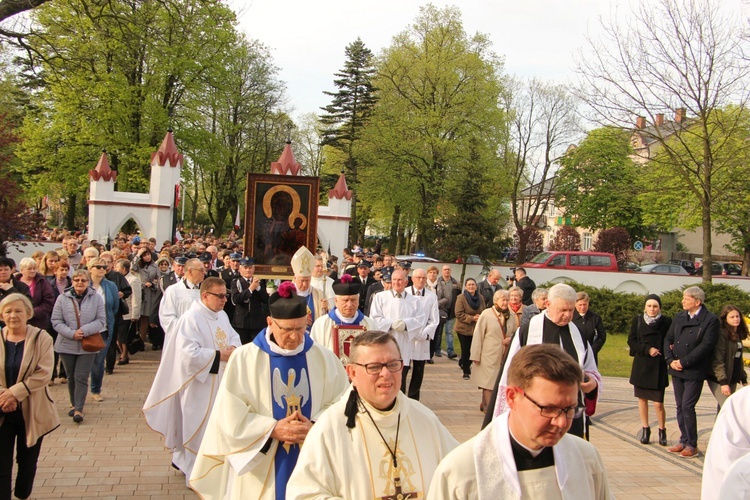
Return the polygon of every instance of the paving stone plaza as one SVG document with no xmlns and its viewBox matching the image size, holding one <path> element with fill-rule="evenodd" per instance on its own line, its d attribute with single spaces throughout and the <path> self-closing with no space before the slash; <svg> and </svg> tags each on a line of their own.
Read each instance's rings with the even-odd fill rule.
<svg viewBox="0 0 750 500">
<path fill-rule="evenodd" d="M 67 416 L 67 387 L 57 384 L 50 388 L 63 424 L 44 439 L 37 477 L 31 498 L 188 499 L 198 498 L 184 485 L 184 477 L 170 467 L 170 455 L 163 447 L 161 437 L 148 428 L 140 411 L 158 365 L 160 352 L 146 351 L 133 356 L 129 365 L 117 367 L 114 375 L 106 375 L 103 390 L 104 402 L 94 403 L 88 398 L 85 409 L 85 421 L 79 425 Z M 684 499 L 699 499 L 703 458 L 681 459 L 656 444 L 642 445 L 635 439 L 640 427 L 636 400 L 626 378 L 604 378 L 605 392 L 591 426 L 591 440 L 604 458 L 613 492 L 618 499 L 660 499 L 672 494 Z M 465 441 L 478 431 L 483 416 L 479 411 L 480 391 L 469 381 L 462 380 L 456 361 L 435 357 L 435 365 L 427 365 L 422 393 L 423 403 L 430 407 L 459 441 Z M 715 402 L 706 385 L 698 407 L 699 449 L 705 452 L 715 413 Z M 667 388 L 666 402 L 670 445 L 677 441 L 678 435 L 672 390 Z"/>
</svg>

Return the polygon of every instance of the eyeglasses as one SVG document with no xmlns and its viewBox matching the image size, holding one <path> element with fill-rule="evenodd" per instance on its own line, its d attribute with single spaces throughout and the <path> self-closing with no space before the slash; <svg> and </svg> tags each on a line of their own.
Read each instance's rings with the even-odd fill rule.
<svg viewBox="0 0 750 500">
<path fill-rule="evenodd" d="M 89 281 L 88 279 L 84 279 L 81 278 L 77 279 L 72 279 L 72 282 L 77 283 L 88 283 Z"/>
<path fill-rule="evenodd" d="M 367 374 L 372 375 L 376 375 L 380 374 L 384 366 L 390 372 L 394 373 L 399 371 L 403 368 L 403 364 L 404 364 L 402 359 L 396 359 L 398 360 L 393 360 L 386 363 L 372 363 L 364 364 L 353 362 L 351 363 L 355 365 L 364 367 Z"/>
<path fill-rule="evenodd" d="M 230 296 L 229 294 L 221 294 L 207 291 L 206 293 L 214 296 L 221 300 L 227 300 L 231 297 Z"/>
<path fill-rule="evenodd" d="M 106 270 L 107 268 L 107 266 L 105 265 L 95 265 L 91 267 L 93 268 L 92 269 Z"/>
<path fill-rule="evenodd" d="M 273 323 L 283 332 L 288 333 L 293 333 L 302 334 L 306 331 L 306 327 L 304 326 L 296 328 L 284 327 L 280 325 L 279 324 L 276 320 L 272 318 Z"/>
<path fill-rule="evenodd" d="M 524 392 L 522 392 L 523 396 L 539 408 L 542 417 L 551 419 L 558 418 L 561 414 L 565 415 L 566 419 L 571 420 L 581 417 L 585 408 L 575 405 L 565 408 L 561 408 L 554 406 L 542 406 L 530 397 Z"/>
</svg>

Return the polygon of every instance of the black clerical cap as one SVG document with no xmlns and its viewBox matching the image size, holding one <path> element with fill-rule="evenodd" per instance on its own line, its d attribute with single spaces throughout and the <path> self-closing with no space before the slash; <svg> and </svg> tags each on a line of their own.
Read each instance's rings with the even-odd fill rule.
<svg viewBox="0 0 750 500">
<path fill-rule="evenodd" d="M 332 286 L 335 295 L 344 296 L 359 295 L 361 288 L 361 282 L 353 280 L 352 276 L 348 274 L 342 275 L 340 280 L 335 281 Z"/>
<path fill-rule="evenodd" d="M 275 319 L 295 319 L 307 316 L 307 305 L 304 299 L 297 295 L 296 288 L 292 282 L 284 282 L 279 287 L 278 291 L 272 294 L 269 299 L 270 316 Z"/>
</svg>

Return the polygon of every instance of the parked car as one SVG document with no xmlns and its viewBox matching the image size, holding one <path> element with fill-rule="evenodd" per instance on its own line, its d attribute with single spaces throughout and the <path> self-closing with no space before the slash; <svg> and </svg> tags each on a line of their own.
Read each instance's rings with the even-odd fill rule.
<svg viewBox="0 0 750 500">
<path fill-rule="evenodd" d="M 682 267 L 691 275 L 696 275 L 696 268 L 694 262 L 690 260 L 674 259 L 667 262 L 669 264 L 674 264 L 678 265 Z"/>
<path fill-rule="evenodd" d="M 658 263 L 656 264 L 651 264 L 642 266 L 636 271 L 642 273 L 668 274 L 681 275 L 691 275 L 688 271 L 680 265 L 667 263 Z"/>
<path fill-rule="evenodd" d="M 552 251 L 548 252 L 541 252 L 528 262 L 523 264 L 523 268 L 555 268 L 571 270 L 600 271 L 618 271 L 618 264 L 614 255 L 610 253 L 588 252 L 562 251 Z"/>
<path fill-rule="evenodd" d="M 733 263 L 727 262 L 713 261 L 711 267 L 711 275 L 733 275 L 740 276 L 742 270 L 740 265 Z"/>
</svg>

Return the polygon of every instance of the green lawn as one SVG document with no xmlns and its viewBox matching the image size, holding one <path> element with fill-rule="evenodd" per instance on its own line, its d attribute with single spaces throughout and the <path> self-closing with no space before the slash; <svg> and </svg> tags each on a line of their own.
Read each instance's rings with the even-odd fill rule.
<svg viewBox="0 0 750 500">
<path fill-rule="evenodd" d="M 607 336 L 605 345 L 599 353 L 598 359 L 599 363 L 599 370 L 602 375 L 622 377 L 629 377 L 633 358 L 629 356 L 629 348 L 627 344 L 627 335 L 623 334 L 614 335 L 610 334 Z"/>
</svg>

